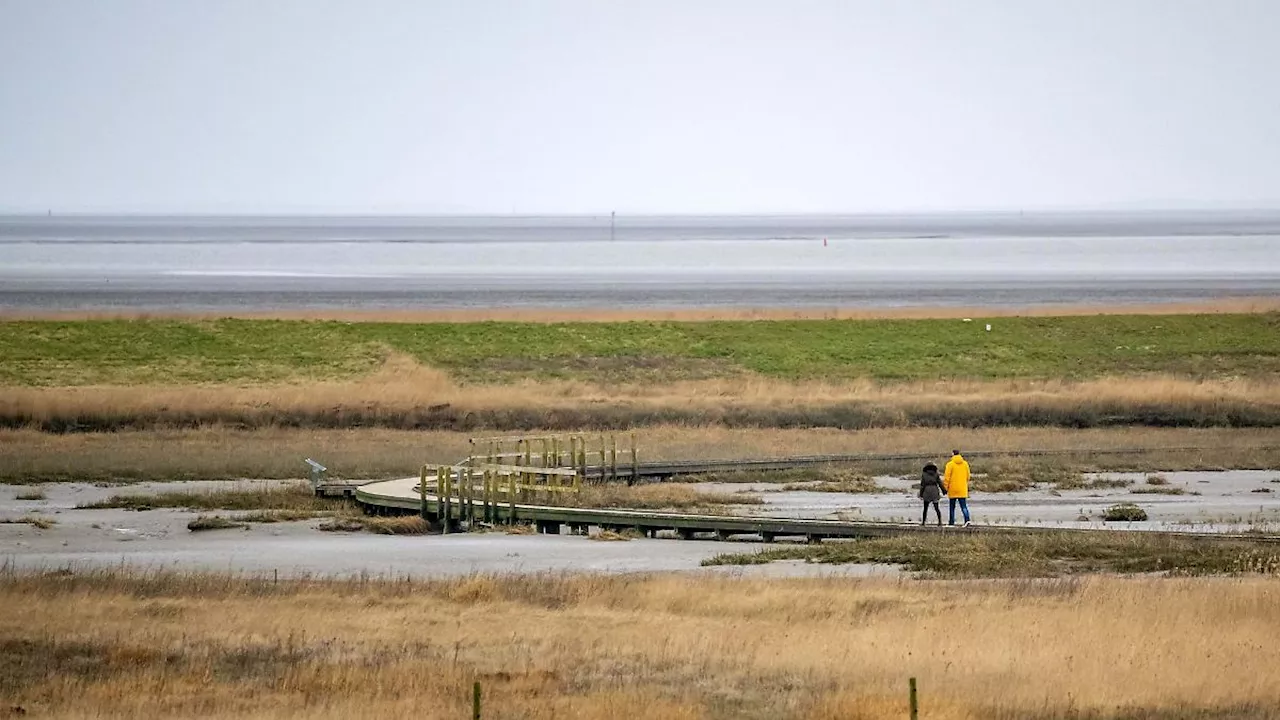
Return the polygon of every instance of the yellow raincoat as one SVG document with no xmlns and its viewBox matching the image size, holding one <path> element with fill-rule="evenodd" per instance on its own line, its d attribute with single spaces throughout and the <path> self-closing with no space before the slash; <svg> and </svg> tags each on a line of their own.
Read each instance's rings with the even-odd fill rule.
<svg viewBox="0 0 1280 720">
<path fill-rule="evenodd" d="M 957 454 L 952 457 L 945 467 L 944 476 L 944 486 L 950 498 L 967 498 L 970 473 L 970 469 L 967 462 L 962 456 Z"/>
</svg>

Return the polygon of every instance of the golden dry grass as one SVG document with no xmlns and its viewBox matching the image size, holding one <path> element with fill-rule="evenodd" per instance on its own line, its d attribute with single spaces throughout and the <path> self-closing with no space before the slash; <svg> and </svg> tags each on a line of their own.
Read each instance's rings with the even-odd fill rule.
<svg viewBox="0 0 1280 720">
<path fill-rule="evenodd" d="M 0 602 L 14 611 L 0 615 L 0 701 L 33 714 L 63 717 L 195 717 L 306 718 L 469 717 L 471 683 L 482 682 L 485 720 L 624 717 L 640 720 L 906 718 L 908 676 L 920 678 L 922 717 L 931 720 L 1047 720 L 1051 718 L 1272 719 L 1280 717 L 1280 686 L 1274 680 L 1280 645 L 1270 641 L 1280 623 L 1280 581 L 1268 578 L 1156 579 L 1091 578 L 1045 581 L 756 580 L 709 576 L 560 576 L 476 577 L 426 582 L 281 582 L 157 575 L 139 578 L 107 572 L 93 576 L 5 577 L 0 583 Z"/>
<path fill-rule="evenodd" d="M 821 307 L 801 308 L 741 307 L 665 309 L 545 308 L 496 308 L 417 310 L 362 310 L 236 311 L 215 313 L 183 312 L 40 311 L 16 310 L 0 311 L 0 320 L 46 320 L 171 319 L 209 320 L 225 318 L 298 320 L 331 320 L 347 322 L 459 323 L 495 321 L 532 322 L 718 321 L 725 320 L 888 319 L 941 319 L 971 317 L 1041 317 L 1064 316 L 1218 314 L 1261 313 L 1280 311 L 1280 299 L 1273 297 L 1243 297 L 1191 302 L 1143 304 L 1046 304 L 1020 307 L 952 306 L 892 307 Z"/>
<path fill-rule="evenodd" d="M 301 459 L 312 456 L 328 466 L 332 477 L 381 478 L 410 476 L 423 464 L 451 464 L 467 456 L 469 433 L 372 429 L 351 430 L 206 428 L 189 430 L 153 430 L 106 433 L 52 434 L 29 430 L 0 430 L 0 482 L 165 480 L 259 478 L 301 478 L 308 472 Z M 657 426 L 636 431 L 640 460 L 745 458 L 860 453 L 922 453 L 944 461 L 954 446 L 969 451 L 1014 452 L 1027 449 L 1080 450 L 1078 456 L 1001 461 L 1010 470 L 1055 464 L 1078 469 L 1159 471 L 1164 470 L 1280 467 L 1280 449 L 1273 429 L 1187 428 L 1121 428 L 1075 430 L 1051 428 L 902 428 L 850 431 L 827 429 L 733 429 L 721 427 Z M 916 460 L 852 468 L 860 472 L 903 472 L 918 470 Z M 1090 454 L 1090 450 L 1145 448 L 1145 452 L 1122 455 Z M 974 459 L 977 472 L 989 461 Z M 1169 450 L 1182 447 L 1202 448 L 1190 452 Z"/>
<path fill-rule="evenodd" d="M 782 380 L 750 374 L 674 382 L 601 384 L 582 381 L 527 379 L 510 384 L 468 384 L 401 354 L 391 354 L 375 373 L 349 380 L 237 386 L 233 385 L 8 387 L 0 395 L 0 416 L 6 423 L 58 430 L 93 430 L 222 424 L 244 427 L 337 427 L 374 426 L 415 429 L 631 427 L 672 422 L 742 426 L 898 427 L 916 425 L 1015 425 L 1038 424 L 1076 426 L 1129 424 L 1266 426 L 1280 422 L 1280 382 L 1270 377 L 1228 380 L 1169 377 L 1121 377 L 1086 380 L 945 380 L 887 383 L 864 379 L 831 382 Z"/>
</svg>

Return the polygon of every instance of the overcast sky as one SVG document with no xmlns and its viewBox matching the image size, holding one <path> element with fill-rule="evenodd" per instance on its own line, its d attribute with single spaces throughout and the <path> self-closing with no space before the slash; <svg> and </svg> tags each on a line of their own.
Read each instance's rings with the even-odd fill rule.
<svg viewBox="0 0 1280 720">
<path fill-rule="evenodd" d="M 756 213 L 1163 206 L 1275 206 L 1280 203 L 1280 3 L 1269 0 L 1032 0 L 556 1 L 0 0 L 0 211 L 565 213 L 632 212 Z"/>
</svg>

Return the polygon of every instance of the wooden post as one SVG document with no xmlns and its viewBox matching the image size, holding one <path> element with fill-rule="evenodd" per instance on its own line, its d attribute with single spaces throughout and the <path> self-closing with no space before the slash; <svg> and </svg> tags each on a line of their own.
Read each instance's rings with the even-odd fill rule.
<svg viewBox="0 0 1280 720">
<path fill-rule="evenodd" d="M 479 681 L 475 681 L 473 685 L 472 704 L 472 720 L 481 720 L 481 686 Z"/>
<path fill-rule="evenodd" d="M 458 474 L 460 486 L 460 493 L 463 497 L 462 514 L 467 520 L 469 524 L 475 520 L 474 510 L 474 494 L 473 490 L 471 469 L 469 466 L 465 469 L 459 468 Z"/>
<path fill-rule="evenodd" d="M 482 476 L 478 476 L 474 468 L 468 467 L 467 471 L 468 481 L 472 487 L 472 508 L 471 515 L 473 522 L 478 521 L 483 521 L 484 517 L 484 493 L 483 480 Z"/>
<path fill-rule="evenodd" d="M 516 486 L 518 479 L 518 473 L 512 473 L 508 475 L 508 488 L 509 508 L 508 523 L 516 523 Z"/>
<path fill-rule="evenodd" d="M 604 434 L 600 434 L 600 479 L 602 484 L 607 481 L 607 448 Z"/>
<path fill-rule="evenodd" d="M 910 720 L 918 720 L 918 706 L 917 681 L 915 677 L 909 678 L 909 698 Z"/>
<path fill-rule="evenodd" d="M 458 467 L 455 474 L 456 479 L 455 484 L 457 500 L 457 513 L 460 524 L 466 521 L 466 507 L 467 509 L 466 494 L 467 490 L 465 485 L 462 467 Z"/>
<path fill-rule="evenodd" d="M 491 470 L 485 470 L 482 475 L 483 491 L 483 518 L 486 523 L 493 523 L 492 503 Z"/>
<path fill-rule="evenodd" d="M 424 521 L 429 520 L 426 486 L 427 477 L 428 473 L 427 469 L 427 465 L 424 464 L 421 469 L 419 489 L 420 493 L 420 516 Z"/>
<path fill-rule="evenodd" d="M 499 519 L 497 510 L 498 488 L 498 476 L 496 471 L 489 471 L 489 475 L 488 479 L 489 483 L 489 521 L 492 523 L 497 523 Z"/>
<path fill-rule="evenodd" d="M 632 472 L 628 485 L 633 485 L 638 479 L 638 460 L 635 433 L 631 431 L 630 436 L 630 445 Z"/>
<path fill-rule="evenodd" d="M 438 468 L 437 477 L 437 489 L 443 533 L 447 535 L 450 531 L 451 518 L 450 497 L 450 482 L 451 470 L 446 466 L 442 466 Z"/>
<path fill-rule="evenodd" d="M 482 496 L 475 484 L 475 473 L 472 467 L 468 466 L 465 471 L 468 496 L 468 516 L 470 521 L 474 524 L 479 517 L 476 507 Z"/>
<path fill-rule="evenodd" d="M 610 434 L 610 467 L 611 479 L 616 482 L 617 479 L 617 447 L 616 434 Z"/>
<path fill-rule="evenodd" d="M 516 488 L 521 502 L 525 501 L 524 495 L 525 491 L 524 487 L 523 468 L 523 457 L 517 455 L 515 462 L 517 469 L 514 474 L 515 482 L 514 488 Z"/>
</svg>

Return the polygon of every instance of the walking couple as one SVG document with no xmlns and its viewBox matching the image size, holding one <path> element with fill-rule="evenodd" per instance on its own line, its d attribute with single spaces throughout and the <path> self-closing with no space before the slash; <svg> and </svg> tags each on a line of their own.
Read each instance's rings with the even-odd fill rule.
<svg viewBox="0 0 1280 720">
<path fill-rule="evenodd" d="M 953 450 L 953 455 L 950 461 L 946 464 L 944 473 L 940 478 L 937 466 L 931 462 L 924 467 L 920 485 L 919 496 L 924 504 L 921 525 L 926 524 L 931 504 L 937 517 L 937 525 L 943 525 L 939 505 L 940 497 L 945 494 L 950 498 L 949 517 L 949 525 L 956 525 L 956 506 L 959 502 L 966 527 L 970 525 L 970 513 L 967 505 L 970 470 L 969 466 L 958 450 Z"/>
</svg>

